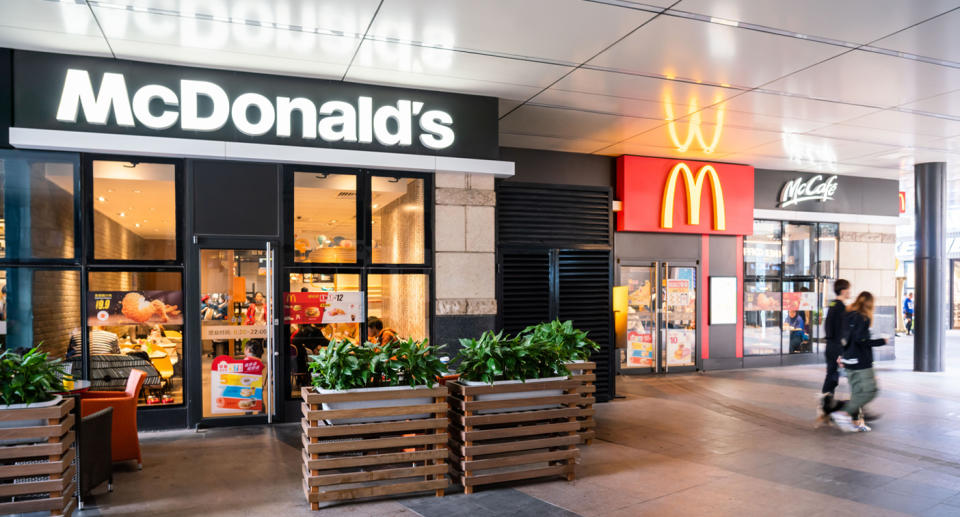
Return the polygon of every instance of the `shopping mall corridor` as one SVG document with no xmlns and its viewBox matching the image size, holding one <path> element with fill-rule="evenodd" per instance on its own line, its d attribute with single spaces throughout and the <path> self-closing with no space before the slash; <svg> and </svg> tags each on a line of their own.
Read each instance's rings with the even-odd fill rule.
<svg viewBox="0 0 960 517">
<path fill-rule="evenodd" d="M 311 514 L 301 492 L 298 427 L 291 425 L 143 434 L 144 469 L 123 468 L 117 473 L 114 493 L 106 494 L 102 487 L 80 515 L 296 515 L 381 516 L 404 515 L 481 517 L 491 515 L 567 516 L 707 515 L 722 516 L 960 515 L 960 377 L 960 333 L 949 334 L 947 373 L 921 374 L 911 372 L 910 338 L 898 338 L 898 361 L 878 364 L 881 393 L 872 408 L 883 415 L 870 433 L 844 435 L 832 427 L 814 428 L 815 400 L 822 378 L 821 366 L 729 371 L 671 377 L 619 379 L 618 390 L 625 398 L 597 406 L 598 440 L 583 449 L 576 482 L 547 481 L 479 491 L 468 498 L 451 489 L 447 498 L 415 498 L 333 506 Z"/>
</svg>

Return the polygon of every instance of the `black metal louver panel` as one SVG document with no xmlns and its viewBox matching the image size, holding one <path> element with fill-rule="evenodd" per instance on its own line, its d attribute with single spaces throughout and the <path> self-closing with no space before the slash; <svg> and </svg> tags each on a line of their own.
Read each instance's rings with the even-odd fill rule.
<svg viewBox="0 0 960 517">
<path fill-rule="evenodd" d="M 550 251 L 545 249 L 532 251 L 502 249 L 501 254 L 502 294 L 500 306 L 504 331 L 509 334 L 515 334 L 529 325 L 550 320 Z"/>
<path fill-rule="evenodd" d="M 512 183 L 503 182 L 497 186 L 497 203 L 498 239 L 501 244 L 578 245 L 611 245 L 611 209 L 609 189 L 593 189 L 582 187 Z"/>
<path fill-rule="evenodd" d="M 611 266 L 611 252 L 607 250 L 570 250 L 562 249 L 557 251 L 557 315 L 561 321 L 572 320 L 577 328 L 588 332 L 588 336 L 600 345 L 600 350 L 590 358 L 597 364 L 596 377 L 597 401 L 606 401 L 614 397 L 614 339 L 612 333 Z"/>
</svg>

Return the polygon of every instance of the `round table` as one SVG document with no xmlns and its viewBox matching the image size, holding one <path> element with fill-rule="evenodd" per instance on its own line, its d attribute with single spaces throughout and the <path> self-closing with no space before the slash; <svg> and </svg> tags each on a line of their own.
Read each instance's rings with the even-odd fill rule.
<svg viewBox="0 0 960 517">
<path fill-rule="evenodd" d="M 73 380 L 73 385 L 71 389 L 66 389 L 58 393 L 62 395 L 78 395 L 89 390 L 92 384 L 91 380 Z"/>
</svg>

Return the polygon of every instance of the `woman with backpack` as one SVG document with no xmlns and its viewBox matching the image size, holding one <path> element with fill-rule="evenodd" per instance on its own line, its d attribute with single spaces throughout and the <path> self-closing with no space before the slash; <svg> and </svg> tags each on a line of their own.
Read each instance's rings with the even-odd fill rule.
<svg viewBox="0 0 960 517">
<path fill-rule="evenodd" d="M 887 338 L 873 339 L 870 334 L 870 327 L 873 319 L 874 305 L 874 296 L 869 292 L 865 291 L 860 293 L 855 301 L 848 307 L 843 326 L 844 334 L 844 351 L 840 361 L 846 370 L 852 396 L 842 409 L 831 414 L 831 418 L 843 432 L 858 432 L 871 430 L 864 424 L 854 424 L 853 419 L 858 417 L 863 407 L 877 396 L 877 386 L 873 366 L 873 347 L 887 345 Z"/>
</svg>

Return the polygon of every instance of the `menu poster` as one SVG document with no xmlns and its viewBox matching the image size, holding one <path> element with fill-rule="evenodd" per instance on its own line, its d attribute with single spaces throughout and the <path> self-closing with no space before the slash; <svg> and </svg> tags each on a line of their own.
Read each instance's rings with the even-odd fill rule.
<svg viewBox="0 0 960 517">
<path fill-rule="evenodd" d="M 169 325 L 183 325 L 182 307 L 182 291 L 169 291 L 147 290 L 145 291 L 89 291 L 87 297 L 88 321 L 89 326 L 148 325 L 158 324 Z"/>
<path fill-rule="evenodd" d="M 246 358 L 238 360 L 226 355 L 222 355 L 215 358 L 211 367 L 211 413 L 216 414 L 243 412 L 263 412 L 264 365 L 260 360 L 253 358 Z"/>
<path fill-rule="evenodd" d="M 654 351 L 653 336 L 652 332 L 633 329 L 628 332 L 627 337 L 627 367 L 650 367 L 654 366 Z"/>
<path fill-rule="evenodd" d="M 669 329 L 667 332 L 667 366 L 681 366 L 694 364 L 693 351 L 696 345 L 696 330 L 682 329 Z"/>
<path fill-rule="evenodd" d="M 817 297 L 816 293 L 810 292 L 785 292 L 782 294 L 783 304 L 783 310 L 790 311 L 810 311 L 816 309 L 817 301 Z"/>
<path fill-rule="evenodd" d="M 765 292 L 767 293 L 746 292 L 745 296 L 744 311 L 779 311 L 781 305 L 780 300 L 781 292 Z"/>
<path fill-rule="evenodd" d="M 690 295 L 690 287 L 691 283 L 689 279 L 667 279 L 667 305 L 677 307 L 685 307 L 689 305 L 691 300 Z"/>
<path fill-rule="evenodd" d="M 362 293 L 357 291 L 329 291 L 325 292 L 297 292 L 284 294 L 284 323 L 304 324 L 357 323 L 363 321 L 363 302 Z"/>
</svg>

